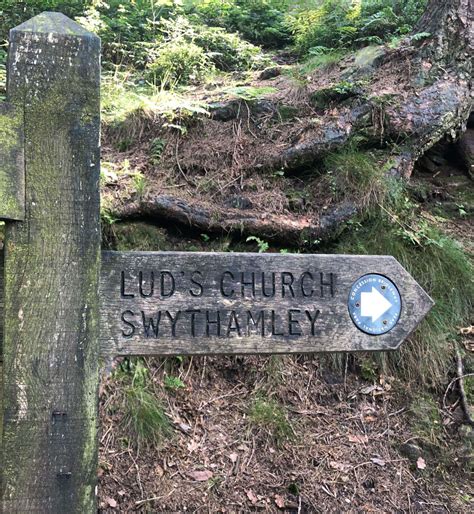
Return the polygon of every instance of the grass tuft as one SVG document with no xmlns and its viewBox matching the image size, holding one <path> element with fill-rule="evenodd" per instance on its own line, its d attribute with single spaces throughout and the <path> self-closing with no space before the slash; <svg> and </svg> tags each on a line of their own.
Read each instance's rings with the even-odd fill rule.
<svg viewBox="0 0 474 514">
<path fill-rule="evenodd" d="M 162 406 L 153 389 L 149 376 L 148 370 L 140 360 L 125 360 L 117 373 L 117 377 L 124 387 L 122 427 L 139 447 L 156 446 L 171 434 L 171 426 Z"/>
<path fill-rule="evenodd" d="M 419 216 L 410 201 L 405 197 L 406 204 L 404 210 L 399 205 L 396 214 L 385 208 L 372 209 L 372 213 L 343 233 L 335 248 L 341 253 L 393 255 L 433 298 L 436 303 L 434 307 L 409 340 L 397 352 L 372 354 L 382 373 L 395 374 L 408 380 L 427 386 L 438 387 L 445 383 L 453 361 L 453 342 L 457 337 L 458 328 L 468 322 L 474 306 L 474 269 L 472 260 L 459 243 L 444 234 L 430 222 Z"/>
<path fill-rule="evenodd" d="M 288 418 L 285 408 L 274 399 L 266 399 L 258 397 L 253 400 L 248 413 L 248 419 L 250 424 L 266 432 L 269 436 L 273 437 L 278 444 L 281 444 L 283 441 L 292 437 L 293 433 L 292 427 Z"/>
<path fill-rule="evenodd" d="M 359 150 L 351 144 L 340 151 L 328 154 L 323 163 L 326 170 L 324 185 L 328 187 L 333 199 L 337 202 L 347 198 L 357 198 L 357 203 L 364 207 L 382 202 L 387 194 L 390 184 L 386 177 L 385 167 L 378 160 L 375 152 Z"/>
</svg>

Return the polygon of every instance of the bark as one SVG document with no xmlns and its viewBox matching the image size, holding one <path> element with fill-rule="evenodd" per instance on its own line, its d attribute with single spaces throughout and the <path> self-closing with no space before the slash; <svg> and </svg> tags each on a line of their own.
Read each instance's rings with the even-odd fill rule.
<svg viewBox="0 0 474 514">
<path fill-rule="evenodd" d="M 433 44 L 424 49 L 440 64 L 450 65 L 469 74 L 472 70 L 472 64 L 474 45 L 474 0 L 431 0 L 416 26 L 414 32 L 430 32 L 434 37 Z"/>
<path fill-rule="evenodd" d="M 356 211 L 356 207 L 349 203 L 343 203 L 334 207 L 324 214 L 316 217 L 301 217 L 286 215 L 277 215 L 255 212 L 247 212 L 237 209 L 223 209 L 200 202 L 193 203 L 168 195 L 158 195 L 136 203 L 123 204 L 115 210 L 114 214 L 125 220 L 143 218 L 159 222 L 166 220 L 180 223 L 207 232 L 233 232 L 258 235 L 272 241 L 285 242 L 294 245 L 303 243 L 303 239 L 313 239 L 327 236 L 342 223 L 352 217 Z"/>
</svg>

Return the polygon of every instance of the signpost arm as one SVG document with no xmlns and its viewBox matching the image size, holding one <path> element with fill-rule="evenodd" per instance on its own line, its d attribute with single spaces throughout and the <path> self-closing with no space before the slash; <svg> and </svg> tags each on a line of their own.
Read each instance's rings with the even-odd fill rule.
<svg viewBox="0 0 474 514">
<path fill-rule="evenodd" d="M 91 513 L 96 511 L 98 364 L 98 284 L 100 261 L 99 186 L 99 123 L 100 39 L 59 13 L 43 13 L 11 31 L 7 90 L 9 102 L 22 111 L 24 124 L 26 197 L 24 222 L 7 222 L 5 246 L 5 277 L 3 363 L 3 420 L 1 505 L 3 512 L 52 512 Z"/>
</svg>

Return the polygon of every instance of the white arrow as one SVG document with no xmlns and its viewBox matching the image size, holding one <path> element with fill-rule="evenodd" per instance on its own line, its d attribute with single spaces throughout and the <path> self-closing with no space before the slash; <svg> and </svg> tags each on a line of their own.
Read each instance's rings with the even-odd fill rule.
<svg viewBox="0 0 474 514">
<path fill-rule="evenodd" d="M 376 321 L 386 312 L 392 307 L 392 303 L 385 298 L 374 286 L 371 292 L 361 292 L 361 316 L 366 317 L 372 317 L 372 324 Z"/>
</svg>

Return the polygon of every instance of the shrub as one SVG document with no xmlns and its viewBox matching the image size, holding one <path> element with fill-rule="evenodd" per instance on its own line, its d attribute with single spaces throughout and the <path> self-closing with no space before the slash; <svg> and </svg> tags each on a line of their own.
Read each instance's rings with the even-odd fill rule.
<svg viewBox="0 0 474 514">
<path fill-rule="evenodd" d="M 231 31 L 237 31 L 246 39 L 251 42 L 269 47 L 278 47 L 288 44 L 291 40 L 291 33 L 285 22 L 285 15 L 290 2 L 286 0 L 199 0 L 192 8 L 206 24 L 225 28 Z"/>
<path fill-rule="evenodd" d="M 200 26 L 196 28 L 196 35 L 193 41 L 204 49 L 209 57 L 217 68 L 224 71 L 247 70 L 256 67 L 264 61 L 262 54 L 259 48 L 241 38 L 238 34 L 232 33 L 228 33 L 225 29 L 217 27 L 208 27 Z"/>
<path fill-rule="evenodd" d="M 179 39 L 183 39 L 188 42 L 194 43 L 204 50 L 209 60 L 219 69 L 224 71 L 245 70 L 251 69 L 264 61 L 260 48 L 244 40 L 237 33 L 229 33 L 225 29 L 218 27 L 208 27 L 196 22 L 196 18 L 182 16 L 178 16 L 172 20 L 163 20 L 161 24 L 161 29 L 166 41 L 173 41 Z"/>
<path fill-rule="evenodd" d="M 87 28 L 98 34 L 102 40 L 104 61 L 114 64 L 121 64 L 132 65 L 137 68 L 143 68 L 147 61 L 148 50 L 147 43 L 155 42 L 160 36 L 160 26 L 161 22 L 173 16 L 179 9 L 179 5 L 172 0 L 165 0 L 161 1 L 153 0 L 89 0 L 90 5 L 84 12 L 83 16 L 76 19 Z"/>
<path fill-rule="evenodd" d="M 164 87 L 173 87 L 177 85 L 183 85 L 197 81 L 205 76 L 213 66 L 209 58 L 206 54 L 203 48 L 192 42 L 187 41 L 183 38 L 179 38 L 173 40 L 167 41 L 157 46 L 154 52 L 155 57 L 147 66 L 150 77 L 155 83 L 159 83 Z"/>
<path fill-rule="evenodd" d="M 371 44 L 380 44 L 397 35 L 404 34 L 410 31 L 423 11 L 427 0 L 375 0 L 362 2 L 350 0 L 323 0 L 318 7 L 310 9 L 304 8 L 295 10 L 287 16 L 286 23 L 293 35 L 296 48 L 302 54 L 309 53 L 311 49 L 316 47 L 341 48 Z"/>
</svg>

